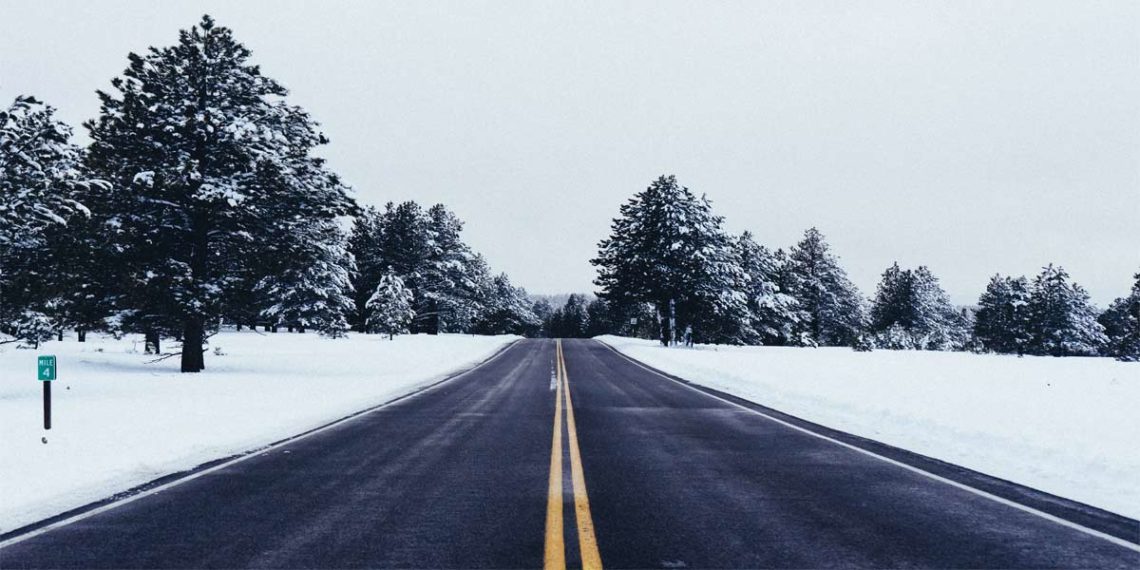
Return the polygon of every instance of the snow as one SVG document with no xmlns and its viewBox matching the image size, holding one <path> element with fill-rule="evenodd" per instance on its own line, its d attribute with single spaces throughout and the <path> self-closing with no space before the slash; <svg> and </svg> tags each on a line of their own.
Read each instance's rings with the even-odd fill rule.
<svg viewBox="0 0 1140 570">
<path fill-rule="evenodd" d="M 822 425 L 896 446 L 1133 518 L 1140 518 L 1140 450 L 1140 414 L 1135 413 L 1140 397 L 1140 365 L 1103 358 L 1022 357 L 951 352 L 895 351 L 856 352 L 848 348 L 746 347 L 700 346 L 695 349 L 662 347 L 654 341 L 608 336 L 598 338 L 629 356 L 674 375 Z"/>
<path fill-rule="evenodd" d="M 314 334 L 228 332 L 212 337 L 203 374 L 179 374 L 177 357 L 151 364 L 155 356 L 142 354 L 142 337 L 129 337 L 120 341 L 91 334 L 85 344 L 71 339 L 43 344 L 39 350 L 20 350 L 9 344 L 0 349 L 0 520 L 0 534 L 208 461 L 252 450 L 392 399 L 483 360 L 517 336 L 418 335 L 398 336 L 392 341 L 378 335 L 353 334 L 343 339 L 327 339 Z M 42 386 L 36 378 L 36 357 L 40 354 L 58 355 L 58 378 L 52 386 L 53 414 L 51 431 L 42 430 Z"/>
</svg>

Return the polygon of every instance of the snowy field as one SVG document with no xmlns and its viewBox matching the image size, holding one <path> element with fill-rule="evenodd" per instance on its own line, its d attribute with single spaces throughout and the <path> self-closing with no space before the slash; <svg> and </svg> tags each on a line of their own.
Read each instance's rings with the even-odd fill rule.
<svg viewBox="0 0 1140 570">
<path fill-rule="evenodd" d="M 657 342 L 609 336 L 599 338 L 625 354 L 672 374 L 826 426 L 900 447 L 1134 518 L 1140 518 L 1140 412 L 1140 364 L 1119 362 L 1106 358 L 1062 358 L 880 350 L 863 354 L 847 348 L 723 347 L 663 348 Z"/>
<path fill-rule="evenodd" d="M 504 336 L 422 335 L 397 337 L 393 342 L 378 335 L 356 335 L 335 341 L 312 334 L 228 332 L 211 338 L 205 373 L 180 375 L 178 357 L 147 365 L 155 356 L 142 354 L 142 337 L 129 337 L 120 341 L 91 335 L 85 344 L 72 339 L 44 344 L 40 350 L 18 350 L 12 344 L 0 348 L 0 514 L 0 534 L 171 473 L 188 469 L 208 461 L 250 450 L 392 399 L 482 360 L 517 337 Z M 59 357 L 59 379 L 53 384 L 53 427 L 46 433 L 42 428 L 42 387 L 36 379 L 36 355 L 53 353 Z"/>
</svg>

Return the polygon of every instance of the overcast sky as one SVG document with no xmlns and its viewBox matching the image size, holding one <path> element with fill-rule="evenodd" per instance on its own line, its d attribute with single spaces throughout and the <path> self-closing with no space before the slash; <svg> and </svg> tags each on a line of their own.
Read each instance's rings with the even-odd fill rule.
<svg viewBox="0 0 1140 570">
<path fill-rule="evenodd" d="M 31 93 L 51 103 L 86 143 L 80 124 L 99 110 L 95 92 L 126 67 L 128 52 L 176 42 L 177 34 L 208 12 L 253 50 L 255 63 L 292 90 L 291 101 L 310 110 L 333 141 L 322 151 L 364 204 L 394 201 L 444 202 L 465 220 L 467 242 L 531 292 L 593 291 L 589 261 L 621 203 L 663 172 L 710 198 L 732 232 L 751 230 L 762 244 L 787 247 L 810 225 L 820 227 L 865 295 L 872 295 L 880 273 L 892 263 L 929 266 L 957 303 L 972 303 L 994 272 L 1033 275 L 1047 262 L 1061 263 L 1102 305 L 1126 292 L 1140 265 L 1140 2 L 725 2 L 474 3 L 274 2 L 5 2 L 0 20 L 0 100 Z"/>
</svg>

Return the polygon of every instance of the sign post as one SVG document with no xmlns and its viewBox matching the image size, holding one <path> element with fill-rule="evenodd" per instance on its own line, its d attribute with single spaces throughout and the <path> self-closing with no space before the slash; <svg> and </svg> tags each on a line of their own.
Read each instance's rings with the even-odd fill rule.
<svg viewBox="0 0 1140 570">
<path fill-rule="evenodd" d="M 44 430 L 51 430 L 51 385 L 57 376 L 57 358 L 53 355 L 42 355 L 38 357 L 38 371 L 37 376 L 43 385 L 44 423 Z"/>
</svg>

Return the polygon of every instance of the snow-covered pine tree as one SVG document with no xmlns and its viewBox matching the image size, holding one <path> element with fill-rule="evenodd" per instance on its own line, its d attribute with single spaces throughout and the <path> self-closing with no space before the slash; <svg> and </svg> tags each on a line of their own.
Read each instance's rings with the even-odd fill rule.
<svg viewBox="0 0 1140 570">
<path fill-rule="evenodd" d="M 1104 328 L 1097 320 L 1097 312 L 1090 302 L 1088 293 L 1079 285 L 1069 281 L 1069 276 L 1063 268 L 1049 264 L 1034 280 L 1028 306 L 1030 329 L 1030 353 L 1057 356 L 1068 356 L 1072 355 L 1089 356 L 1098 354 L 1108 340 L 1104 333 Z"/>
<path fill-rule="evenodd" d="M 875 344 L 881 348 L 943 350 L 964 348 L 969 339 L 969 335 L 963 315 L 956 310 L 935 276 L 923 265 L 914 270 L 902 270 L 896 262 L 884 272 L 878 287 L 871 311 L 871 329 L 878 335 Z"/>
<path fill-rule="evenodd" d="M 423 327 L 429 332 L 455 332 L 467 329 L 484 309 L 483 302 L 485 293 L 495 295 L 503 292 L 494 281 L 484 261 L 476 256 L 460 237 L 464 222 L 440 203 L 427 210 L 428 255 L 424 263 L 422 296 L 428 306 L 428 317 Z"/>
<path fill-rule="evenodd" d="M 1105 347 L 1105 353 L 1123 361 L 1140 361 L 1140 273 L 1137 273 L 1129 296 L 1116 299 L 1105 312 L 1097 319 L 1105 329 L 1108 341 Z"/>
<path fill-rule="evenodd" d="M 295 328 L 302 332 L 308 327 L 316 328 L 321 334 L 333 338 L 343 337 L 349 328 L 348 320 L 355 308 L 352 298 L 353 291 L 350 276 L 354 268 L 352 255 L 347 251 L 347 241 L 335 221 L 318 219 L 301 225 L 317 227 L 305 229 L 302 234 L 310 238 L 303 241 L 289 240 L 298 246 L 291 249 L 288 262 L 281 265 L 276 271 L 259 282 L 254 291 L 265 306 L 260 316 L 270 323 L 281 323 Z"/>
<path fill-rule="evenodd" d="M 226 305 L 226 297 L 243 285 L 243 267 L 265 253 L 276 238 L 277 225 L 267 224 L 266 212 L 308 219 L 330 219 L 352 213 L 353 203 L 342 186 L 311 151 L 327 141 L 306 112 L 283 101 L 288 91 L 249 62 L 250 51 L 234 39 L 232 32 L 205 16 L 198 25 L 181 32 L 176 46 L 149 49 L 145 55 L 130 54 L 128 68 L 111 82 L 116 94 L 100 92 L 102 107 L 99 117 L 87 123 L 92 139 L 88 162 L 97 175 L 116 184 L 115 212 L 126 239 L 124 257 L 133 291 L 127 297 L 133 309 L 162 326 L 177 326 L 175 333 L 183 343 L 181 369 L 188 373 L 204 369 L 203 347 L 207 328 L 215 326 Z"/>
<path fill-rule="evenodd" d="M 526 291 L 512 285 L 506 273 L 501 273 L 493 278 L 485 301 L 485 305 L 475 322 L 474 331 L 481 334 L 535 334 L 541 326 L 542 322 L 534 313 Z"/>
<path fill-rule="evenodd" d="M 356 262 L 356 269 L 351 275 L 354 292 L 355 309 L 352 324 L 355 330 L 362 332 L 367 331 L 367 319 L 368 315 L 367 302 L 375 290 L 388 267 L 384 264 L 382 241 L 383 237 L 383 215 L 375 207 L 369 206 L 362 209 L 354 220 L 350 235 L 348 248 Z"/>
<path fill-rule="evenodd" d="M 1030 295 L 1028 280 L 1024 276 L 1015 278 L 998 274 L 993 276 L 978 301 L 978 308 L 975 315 L 974 336 L 985 350 L 1001 353 L 1024 353 L 1030 340 L 1028 307 Z"/>
<path fill-rule="evenodd" d="M 948 295 L 942 288 L 938 280 L 926 266 L 920 266 L 913 271 L 913 280 L 916 320 L 913 328 L 921 335 L 921 348 L 928 350 L 960 350 L 966 347 L 970 339 L 970 329 L 972 324 L 964 312 L 955 308 Z"/>
<path fill-rule="evenodd" d="M 795 343 L 801 345 L 850 346 L 864 328 L 866 319 L 864 305 L 858 289 L 851 283 L 836 256 L 831 253 L 822 233 L 814 227 L 806 231 L 802 240 L 790 249 L 788 263 L 788 292 L 796 299 L 804 313 L 804 317 L 795 328 Z"/>
<path fill-rule="evenodd" d="M 759 335 L 759 341 L 766 345 L 786 345 L 792 343 L 795 325 L 802 320 L 803 316 L 796 299 L 782 290 L 780 284 L 781 261 L 765 247 L 756 243 L 750 232 L 745 232 L 734 242 L 745 278 L 745 293 L 752 320 L 752 327 Z"/>
<path fill-rule="evenodd" d="M 70 142 L 71 128 L 54 118 L 54 109 L 31 97 L 21 96 L 0 112 L 0 332 L 35 344 L 50 338 L 51 332 L 66 324 L 69 301 L 78 297 L 87 280 L 73 281 L 79 273 L 62 273 L 64 261 L 72 259 L 62 244 L 80 245 L 79 226 L 87 222 L 91 212 L 83 205 L 89 193 L 108 190 L 108 183 L 90 178 L 82 169 L 80 149 Z"/>
<path fill-rule="evenodd" d="M 712 214 L 710 202 L 678 184 L 674 176 L 662 176 L 620 207 L 620 216 L 613 221 L 610 237 L 599 242 L 599 255 L 590 262 L 600 271 L 594 282 L 601 288 L 598 296 L 619 304 L 645 302 L 653 304 L 661 316 L 660 339 L 666 345 L 679 339 L 680 331 L 691 325 L 696 338 L 701 341 L 741 343 L 752 334 L 743 289 L 744 275 L 729 237 L 722 229 L 723 218 Z"/>
<path fill-rule="evenodd" d="M 556 313 L 558 317 L 553 335 L 560 338 L 584 338 L 589 327 L 589 316 L 586 309 L 587 303 L 585 297 L 577 294 L 571 294 L 563 306 Z"/>
<path fill-rule="evenodd" d="M 415 318 L 413 293 L 405 285 L 402 279 L 390 269 L 381 277 L 380 281 L 366 305 L 369 312 L 367 327 L 368 332 L 377 332 L 388 335 L 390 340 L 397 334 L 407 333 L 409 326 Z"/>
</svg>

